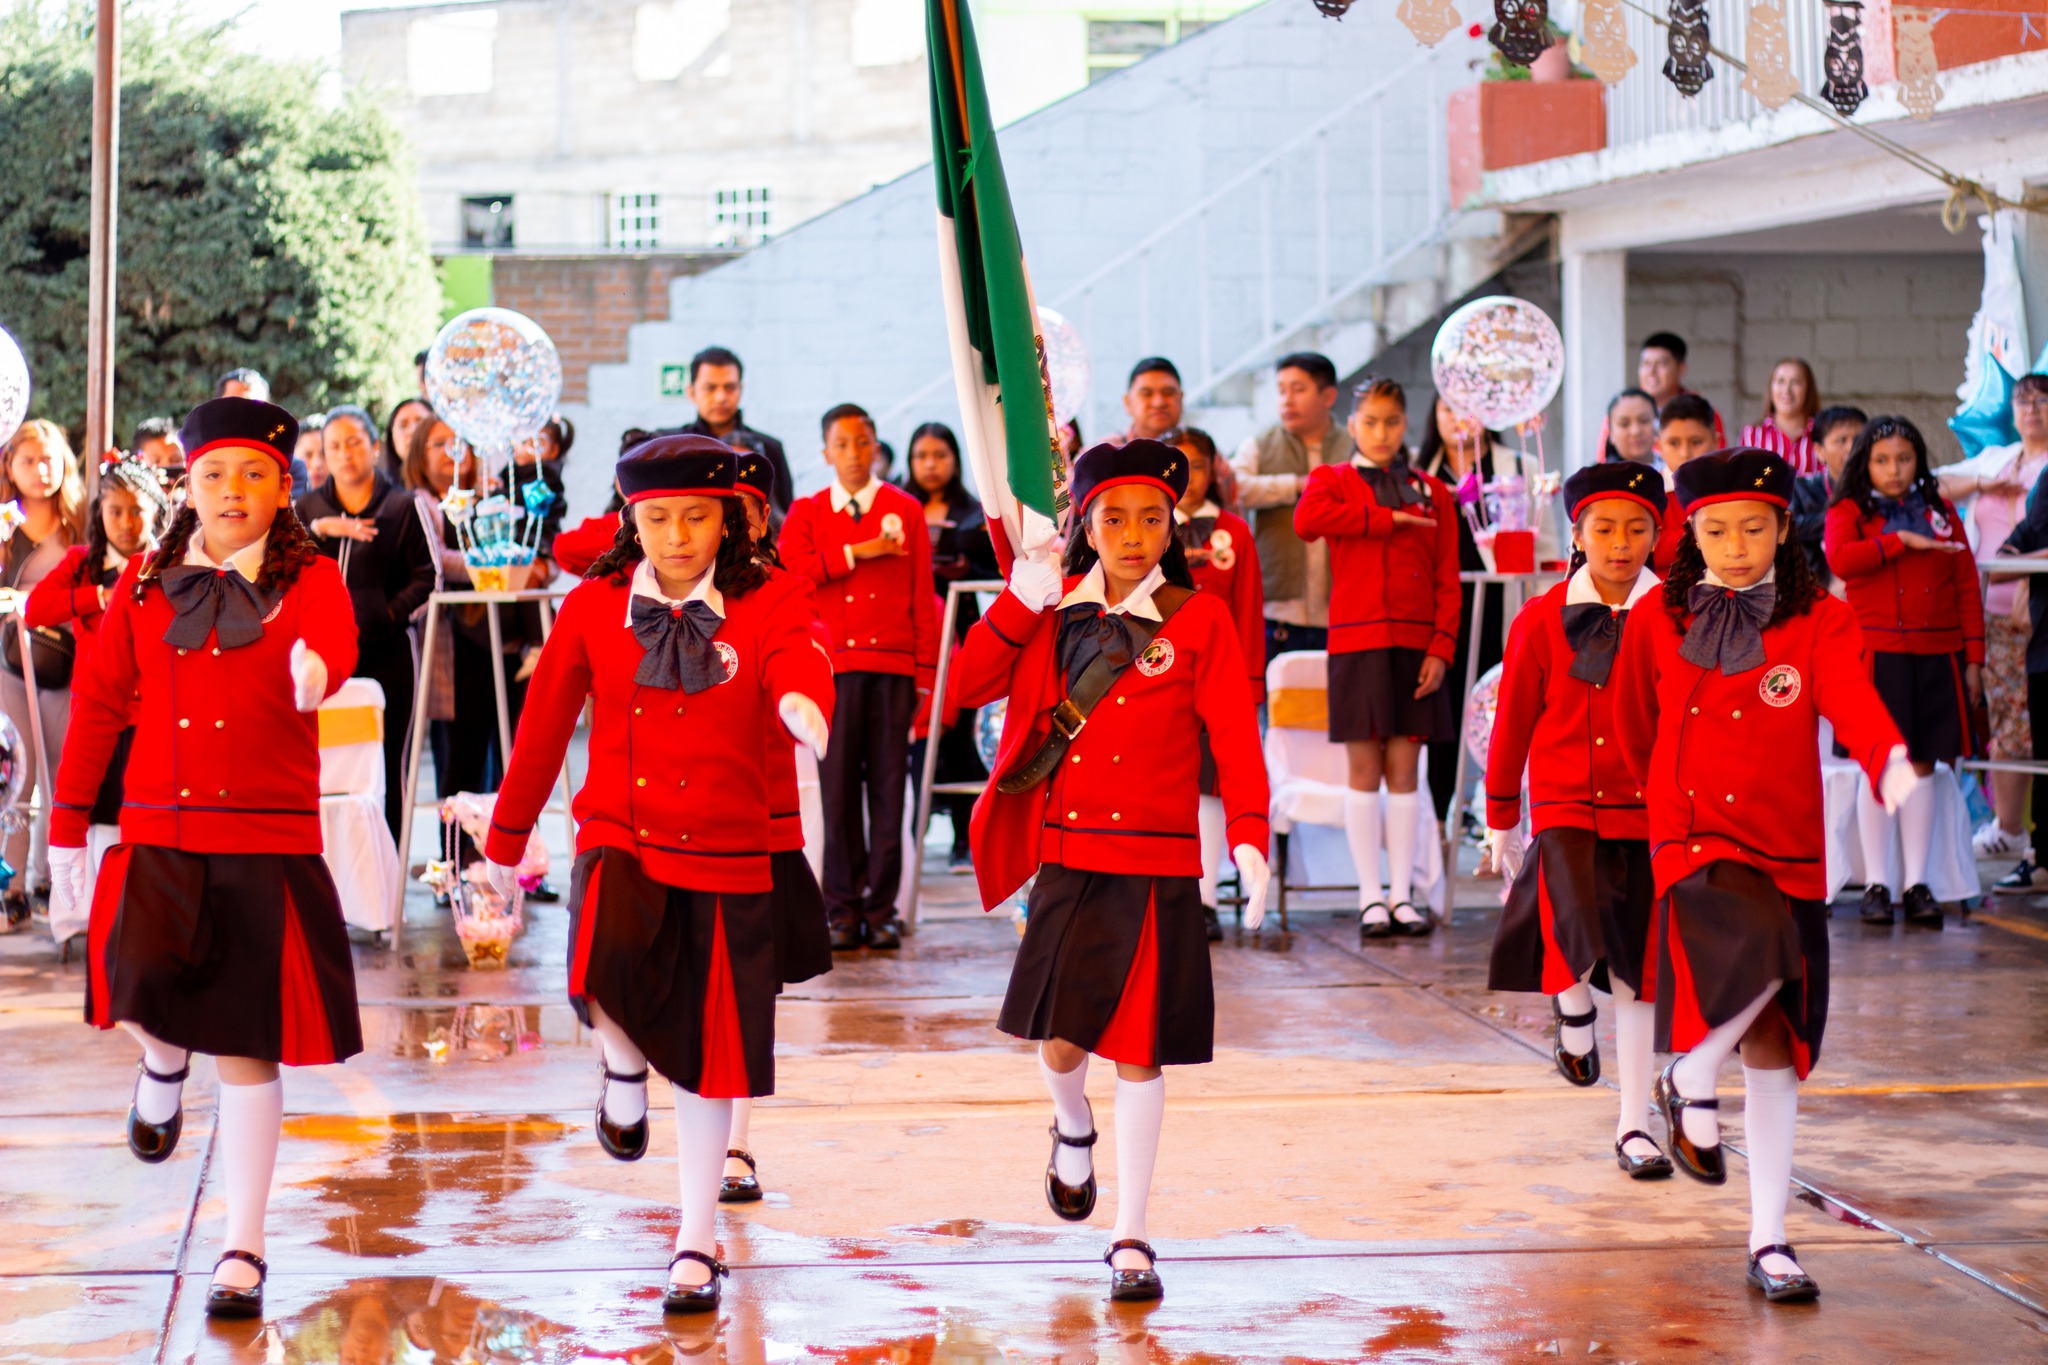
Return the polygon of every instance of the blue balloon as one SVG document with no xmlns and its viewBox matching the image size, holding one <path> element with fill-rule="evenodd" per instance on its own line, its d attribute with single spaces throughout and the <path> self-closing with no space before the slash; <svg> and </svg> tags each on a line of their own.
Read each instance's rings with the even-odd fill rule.
<svg viewBox="0 0 2048 1365">
<path fill-rule="evenodd" d="M 1979 382 L 1970 397 L 1947 423 L 1958 439 L 1966 457 L 1973 457 L 1988 448 L 2018 442 L 2019 435 L 2012 421 L 2011 402 L 2016 381 L 1988 350 L 1981 357 Z"/>
</svg>

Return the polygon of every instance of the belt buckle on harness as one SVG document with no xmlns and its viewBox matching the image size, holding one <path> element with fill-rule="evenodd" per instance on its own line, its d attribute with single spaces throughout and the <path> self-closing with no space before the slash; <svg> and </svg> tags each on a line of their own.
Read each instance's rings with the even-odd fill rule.
<svg viewBox="0 0 2048 1365">
<path fill-rule="evenodd" d="M 1050 714 L 1052 723 L 1069 742 L 1077 737 L 1087 723 L 1088 717 L 1068 698 L 1061 701 Z"/>
</svg>

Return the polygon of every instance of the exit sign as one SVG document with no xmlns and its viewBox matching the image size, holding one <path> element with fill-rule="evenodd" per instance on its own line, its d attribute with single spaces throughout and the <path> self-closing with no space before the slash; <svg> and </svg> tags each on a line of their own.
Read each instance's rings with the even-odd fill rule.
<svg viewBox="0 0 2048 1365">
<path fill-rule="evenodd" d="M 664 364 L 660 371 L 659 393 L 663 399 L 686 397 L 688 385 L 688 364 Z"/>
</svg>

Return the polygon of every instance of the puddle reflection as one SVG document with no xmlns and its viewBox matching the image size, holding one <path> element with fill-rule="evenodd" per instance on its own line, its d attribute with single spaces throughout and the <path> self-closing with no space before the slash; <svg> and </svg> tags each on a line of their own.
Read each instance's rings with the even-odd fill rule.
<svg viewBox="0 0 2048 1365">
<path fill-rule="evenodd" d="M 402 1009 L 392 1051 L 400 1058 L 444 1063 L 456 1058 L 485 1061 L 498 1060 L 545 1047 L 541 1029 L 542 1004 L 505 1006 L 472 1001 L 451 1007 Z"/>
</svg>

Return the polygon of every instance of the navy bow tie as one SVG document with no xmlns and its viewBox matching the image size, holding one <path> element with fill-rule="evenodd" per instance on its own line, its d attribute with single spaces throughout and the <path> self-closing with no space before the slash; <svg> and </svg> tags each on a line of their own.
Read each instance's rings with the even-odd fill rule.
<svg viewBox="0 0 2048 1365">
<path fill-rule="evenodd" d="M 695 600 L 672 607 L 636 593 L 631 602 L 632 633 L 646 651 L 636 674 L 637 684 L 695 694 L 725 680 L 725 667 L 712 640 L 723 620 L 705 601 Z"/>
<path fill-rule="evenodd" d="M 1575 679 L 1597 685 L 1604 684 L 1610 674 L 1628 613 L 1627 609 L 1615 610 L 1601 602 L 1569 604 L 1562 608 L 1561 621 L 1567 643 L 1575 653 L 1567 674 Z"/>
<path fill-rule="evenodd" d="M 1149 640 L 1149 634 L 1126 614 L 1106 612 L 1094 603 L 1078 603 L 1062 610 L 1057 640 L 1058 662 L 1070 688 L 1098 656 L 1105 656 L 1113 669 L 1124 669 Z"/>
<path fill-rule="evenodd" d="M 1396 510 L 1406 506 L 1421 506 L 1429 501 L 1427 491 L 1405 457 L 1400 457 L 1383 468 L 1368 465 L 1359 470 L 1380 506 Z"/>
<path fill-rule="evenodd" d="M 1218 519 L 1215 515 L 1193 518 L 1177 527 L 1182 546 L 1188 550 L 1199 550 L 1207 548 Z"/>
<path fill-rule="evenodd" d="M 1743 591 L 1699 582 L 1692 587 L 1688 602 L 1694 618 L 1681 643 L 1679 656 L 1706 670 L 1718 666 L 1724 676 L 1732 676 L 1762 665 L 1766 658 L 1761 632 L 1772 616 L 1776 601 L 1776 583 L 1764 583 Z"/>
<path fill-rule="evenodd" d="M 1930 509 L 1923 493 L 1916 487 L 1908 490 L 1901 498 L 1892 499 L 1877 495 L 1872 496 L 1873 510 L 1885 517 L 1882 533 L 1910 531 L 1931 537 L 1935 535 Z"/>
<path fill-rule="evenodd" d="M 162 639 L 176 648 L 191 649 L 204 647 L 210 635 L 217 635 L 219 648 L 230 649 L 254 643 L 264 636 L 263 622 L 275 603 L 253 583 L 235 569 L 182 565 L 166 569 L 159 579 L 176 615 Z"/>
</svg>

